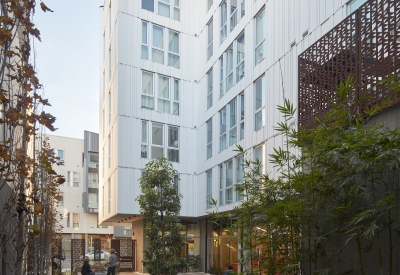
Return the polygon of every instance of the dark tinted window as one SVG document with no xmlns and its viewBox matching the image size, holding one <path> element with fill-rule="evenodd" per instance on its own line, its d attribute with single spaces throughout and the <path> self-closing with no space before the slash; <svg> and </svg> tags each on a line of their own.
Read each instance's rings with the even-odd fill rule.
<svg viewBox="0 0 400 275">
<path fill-rule="evenodd" d="M 145 9 L 149 11 L 154 12 L 154 0 L 142 0 L 142 9 Z"/>
</svg>

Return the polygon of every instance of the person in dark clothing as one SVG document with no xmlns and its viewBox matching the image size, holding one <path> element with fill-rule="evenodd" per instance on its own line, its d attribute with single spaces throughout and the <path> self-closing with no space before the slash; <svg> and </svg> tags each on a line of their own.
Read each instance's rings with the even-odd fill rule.
<svg viewBox="0 0 400 275">
<path fill-rule="evenodd" d="M 92 270 L 90 268 L 89 261 L 89 257 L 85 256 L 83 260 L 83 264 L 81 272 L 82 275 L 90 275 L 92 274 Z"/>
<path fill-rule="evenodd" d="M 233 270 L 233 266 L 229 264 L 227 267 L 228 269 L 224 274 L 224 275 L 228 275 L 234 272 Z"/>
</svg>

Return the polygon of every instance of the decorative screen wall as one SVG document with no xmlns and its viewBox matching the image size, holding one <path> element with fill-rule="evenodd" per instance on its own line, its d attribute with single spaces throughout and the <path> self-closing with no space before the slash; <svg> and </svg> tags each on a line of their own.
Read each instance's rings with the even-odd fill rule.
<svg viewBox="0 0 400 275">
<path fill-rule="evenodd" d="M 394 95 L 393 91 L 389 91 L 380 81 L 392 74 L 398 74 L 400 66 L 400 0 L 369 0 L 302 53 L 299 57 L 299 124 L 308 128 L 315 126 L 315 118 L 322 118 L 329 108 L 330 101 L 335 95 L 334 91 L 341 81 L 345 82 L 350 75 L 354 76 L 355 82 L 353 93 L 349 95 L 351 100 L 357 101 L 364 92 L 370 97 L 359 106 L 360 111 L 375 104 L 391 95 L 395 98 L 391 105 L 399 103 L 400 97 Z"/>
</svg>

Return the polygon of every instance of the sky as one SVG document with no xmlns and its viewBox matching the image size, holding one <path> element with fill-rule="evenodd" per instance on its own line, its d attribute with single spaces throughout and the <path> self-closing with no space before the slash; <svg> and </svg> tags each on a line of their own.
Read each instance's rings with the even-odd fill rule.
<svg viewBox="0 0 400 275">
<path fill-rule="evenodd" d="M 51 134 L 83 139 L 85 130 L 98 133 L 99 124 L 98 115 L 99 97 L 99 60 L 100 6 L 104 4 L 104 0 L 44 0 L 45 4 L 55 12 L 43 12 L 40 8 L 40 0 L 38 0 L 36 6 L 36 13 L 34 17 L 34 21 L 41 34 L 41 42 L 35 42 L 37 72 L 41 83 L 44 88 L 44 97 L 49 99 L 51 107 L 46 107 L 45 111 L 50 113 L 57 118 L 55 123 L 56 131 L 45 130 L 47 134 Z"/>
</svg>

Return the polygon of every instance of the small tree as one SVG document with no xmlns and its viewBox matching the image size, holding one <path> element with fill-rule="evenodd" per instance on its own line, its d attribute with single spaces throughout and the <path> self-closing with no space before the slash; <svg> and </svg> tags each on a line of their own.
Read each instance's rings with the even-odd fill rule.
<svg viewBox="0 0 400 275">
<path fill-rule="evenodd" d="M 145 218 L 146 226 L 145 232 L 148 243 L 144 253 L 144 258 L 143 263 L 149 273 L 154 274 L 175 275 L 186 268 L 186 258 L 181 256 L 184 248 L 185 242 L 183 237 L 180 233 L 183 228 L 178 218 L 181 206 L 180 203 L 181 196 L 177 191 L 174 186 L 173 182 L 177 172 L 167 160 L 166 158 L 161 157 L 147 163 L 140 179 L 140 183 L 143 193 L 137 199 L 141 208 L 140 213 Z"/>
</svg>

